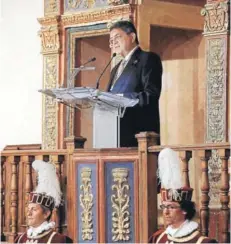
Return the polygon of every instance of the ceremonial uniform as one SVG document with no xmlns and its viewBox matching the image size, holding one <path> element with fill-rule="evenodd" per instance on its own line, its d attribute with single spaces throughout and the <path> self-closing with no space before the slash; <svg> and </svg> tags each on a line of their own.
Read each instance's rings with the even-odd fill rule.
<svg viewBox="0 0 231 244">
<path fill-rule="evenodd" d="M 166 243 L 164 244 L 176 243 L 217 243 L 216 240 L 211 239 L 207 237 L 201 235 L 198 229 L 198 224 L 195 222 L 186 220 L 184 224 L 178 229 L 177 230 L 173 229 L 169 226 L 166 230 L 163 229 L 156 232 L 152 235 L 149 241 L 151 243 Z"/>
<path fill-rule="evenodd" d="M 15 243 L 60 243 L 72 243 L 72 240 L 68 237 L 59 233 L 57 233 L 54 229 L 54 222 L 48 223 L 47 221 L 43 223 L 37 228 L 29 228 L 27 231 L 16 238 Z"/>
<path fill-rule="evenodd" d="M 38 172 L 38 184 L 36 188 L 33 192 L 30 192 L 29 197 L 27 209 L 27 220 L 28 230 L 24 233 L 16 237 L 15 242 L 16 243 L 72 243 L 72 240 L 70 238 L 55 231 L 55 222 L 49 222 L 54 208 L 58 208 L 61 203 L 61 195 L 62 195 L 58 178 L 56 172 L 56 168 L 52 163 L 46 162 L 39 160 L 35 160 L 32 164 L 33 169 Z"/>
<path fill-rule="evenodd" d="M 195 204 L 192 200 L 193 189 L 189 185 L 184 183 L 182 179 L 182 173 L 180 164 L 180 160 L 176 152 L 169 148 L 164 148 L 160 153 L 158 159 L 159 177 L 161 184 L 160 194 L 161 198 L 161 203 L 160 207 L 163 211 L 163 216 L 165 224 L 168 226 L 165 230 L 160 230 L 154 233 L 149 240 L 150 243 L 163 243 L 167 244 L 180 243 L 217 243 L 216 240 L 211 239 L 208 237 L 202 236 L 199 231 L 199 224 L 191 220 L 195 215 L 196 211 Z"/>
</svg>

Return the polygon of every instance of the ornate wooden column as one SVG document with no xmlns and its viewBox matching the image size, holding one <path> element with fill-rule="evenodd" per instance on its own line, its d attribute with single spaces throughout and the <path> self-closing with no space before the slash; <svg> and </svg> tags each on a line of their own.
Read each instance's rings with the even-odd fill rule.
<svg viewBox="0 0 231 244">
<path fill-rule="evenodd" d="M 230 92 L 228 88 L 228 78 L 230 70 L 229 71 L 228 59 L 230 51 L 229 48 L 230 44 L 229 35 L 229 7 L 230 1 L 218 0 L 207 0 L 207 3 L 201 13 L 204 17 L 204 33 L 206 48 L 206 84 L 207 88 L 206 101 L 207 106 L 206 113 L 206 134 L 205 138 L 207 143 L 213 143 L 226 142 L 228 139 L 228 114 L 230 117 L 230 113 L 228 110 L 228 96 Z M 209 169 L 210 190 L 209 195 L 211 199 L 210 205 L 216 208 L 220 206 L 219 199 L 219 185 L 221 177 L 221 160 L 218 154 L 217 150 L 212 150 L 212 156 L 208 163 Z"/>
<path fill-rule="evenodd" d="M 18 165 L 20 158 L 15 156 L 10 158 L 11 166 L 11 195 L 10 206 L 11 224 L 11 233 L 10 231 L 8 242 L 14 242 L 14 240 L 17 234 L 18 218 L 18 207 L 17 209 L 18 203 L 18 169 Z"/>
<path fill-rule="evenodd" d="M 43 56 L 43 89 L 49 89 L 55 88 L 59 86 L 60 74 L 60 55 L 61 51 L 60 40 L 60 18 L 62 2 L 61 0 L 44 0 L 44 13 L 45 17 L 37 19 L 42 26 L 39 34 L 41 38 L 41 52 Z M 42 136 L 42 149 L 58 149 L 58 106 L 56 102 L 52 98 L 47 96 L 43 96 Z"/>
<path fill-rule="evenodd" d="M 220 214 L 219 212 L 221 222 L 219 226 L 219 229 L 221 234 L 219 242 L 223 243 L 229 243 L 230 241 L 230 229 L 228 228 L 230 223 L 230 211 L 229 204 L 230 200 L 229 191 L 230 186 L 229 185 L 229 181 L 228 164 L 230 156 L 230 150 L 226 150 L 222 149 L 224 150 L 219 150 L 219 154 L 222 162 L 221 183 L 220 190 L 220 197 L 221 207 Z"/>
<path fill-rule="evenodd" d="M 201 231 L 202 235 L 207 236 L 208 236 L 209 230 L 209 206 L 208 208 L 210 199 L 208 194 L 210 189 L 209 185 L 208 168 L 208 161 L 211 156 L 211 152 L 206 150 L 207 151 L 199 151 L 200 158 L 201 162 L 201 172 L 202 170 L 201 179 L 201 194 L 202 192 L 201 199 L 200 219 L 201 227 Z"/>
</svg>

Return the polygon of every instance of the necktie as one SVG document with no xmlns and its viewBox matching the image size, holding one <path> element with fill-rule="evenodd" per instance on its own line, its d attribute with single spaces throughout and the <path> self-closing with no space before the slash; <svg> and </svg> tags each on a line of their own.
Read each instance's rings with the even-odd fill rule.
<svg viewBox="0 0 231 244">
<path fill-rule="evenodd" d="M 119 78 L 123 71 L 125 67 L 127 62 L 125 61 L 127 60 L 123 59 L 120 64 L 115 75 L 114 80 L 113 78 L 113 83 L 111 89 L 112 89 L 115 84 L 116 80 Z"/>
</svg>

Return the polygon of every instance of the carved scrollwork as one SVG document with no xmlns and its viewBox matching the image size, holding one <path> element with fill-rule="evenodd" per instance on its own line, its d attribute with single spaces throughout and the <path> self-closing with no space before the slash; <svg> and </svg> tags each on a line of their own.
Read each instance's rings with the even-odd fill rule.
<svg viewBox="0 0 231 244">
<path fill-rule="evenodd" d="M 225 61 L 224 54 L 225 50 L 224 43 L 224 39 L 220 38 L 214 38 L 209 40 L 208 39 L 207 62 L 207 106 L 207 142 L 221 142 L 225 140 L 226 130 L 226 109 L 225 107 L 226 91 Z"/>
<path fill-rule="evenodd" d="M 60 0 L 45 0 L 44 3 L 45 16 L 46 15 L 54 15 L 59 14 L 60 6 L 59 8 L 60 4 Z"/>
<path fill-rule="evenodd" d="M 43 106 L 43 149 L 56 149 L 57 143 L 56 144 L 57 132 L 57 105 L 53 98 L 44 95 L 43 100 L 44 101 Z M 58 75 L 58 55 L 52 55 L 48 56 L 44 56 L 44 88 L 47 89 L 52 88 L 56 88 L 57 81 Z"/>
<path fill-rule="evenodd" d="M 57 53 L 60 51 L 60 47 L 59 32 L 58 26 L 44 26 L 46 27 L 42 27 L 40 32 L 39 33 L 39 34 L 41 38 L 41 43 L 42 53 L 46 54 L 49 53 Z"/>
<path fill-rule="evenodd" d="M 113 180 L 116 183 L 112 185 L 112 190 L 114 190 L 114 194 L 112 194 L 111 199 L 113 212 L 112 213 L 112 240 L 115 241 L 128 241 L 130 238 L 129 233 L 130 235 L 130 223 L 129 202 L 130 204 L 129 190 L 130 188 L 128 182 L 128 169 L 126 168 L 116 168 L 112 170 Z"/>
<path fill-rule="evenodd" d="M 209 193 L 210 199 L 210 205 L 217 206 L 215 207 L 220 206 L 220 200 L 219 196 L 220 188 L 221 172 L 222 162 L 220 158 L 217 150 L 212 150 L 212 155 L 208 162 L 208 169 L 209 179 L 210 189 Z"/>
<path fill-rule="evenodd" d="M 113 19 L 123 18 L 125 19 L 129 18 L 132 14 L 131 6 L 129 5 L 121 5 L 114 7 L 110 7 L 106 9 L 102 9 L 96 10 L 93 12 L 83 12 L 71 15 L 64 15 L 60 18 L 62 18 L 62 22 L 64 26 L 78 25 L 85 24 L 94 23 L 107 22 L 112 20 Z"/>
<path fill-rule="evenodd" d="M 93 238 L 93 215 L 92 211 L 93 205 L 93 195 L 91 189 L 92 189 L 91 180 L 91 169 L 89 168 L 83 168 L 81 171 L 81 181 L 80 190 L 82 191 L 79 197 L 80 201 L 80 205 L 83 209 L 81 213 L 82 229 L 82 239 L 85 240 L 92 240 Z"/>
<path fill-rule="evenodd" d="M 229 3 L 227 2 L 219 2 L 221 3 L 209 4 L 205 5 L 205 9 L 204 7 L 201 11 L 201 15 L 204 16 L 205 16 L 204 29 L 204 34 L 209 35 L 207 34 L 222 33 L 227 33 L 227 32 L 229 29 Z"/>
</svg>

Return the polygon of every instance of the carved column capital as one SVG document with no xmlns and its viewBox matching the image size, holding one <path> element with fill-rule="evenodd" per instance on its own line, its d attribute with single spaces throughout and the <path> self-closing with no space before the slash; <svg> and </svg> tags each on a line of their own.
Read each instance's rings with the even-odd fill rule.
<svg viewBox="0 0 231 244">
<path fill-rule="evenodd" d="M 210 3 L 205 5 L 205 6 L 201 11 L 201 15 L 205 17 L 204 28 L 204 35 L 224 34 L 229 32 L 229 1 L 223 1 L 225 2 Z"/>
<path fill-rule="evenodd" d="M 60 46 L 60 31 L 58 23 L 57 25 L 43 26 L 42 25 L 40 32 L 39 30 L 39 35 L 41 38 L 41 53 L 44 54 L 51 54 L 60 53 L 61 49 L 60 51 L 61 44 Z"/>
</svg>

